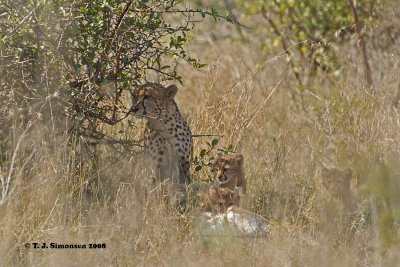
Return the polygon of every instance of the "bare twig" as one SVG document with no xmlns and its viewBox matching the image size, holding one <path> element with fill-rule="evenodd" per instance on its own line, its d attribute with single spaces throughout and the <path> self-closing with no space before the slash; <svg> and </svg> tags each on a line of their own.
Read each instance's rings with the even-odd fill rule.
<svg viewBox="0 0 400 267">
<path fill-rule="evenodd" d="M 372 89 L 374 87 L 372 78 L 371 69 L 369 64 L 367 55 L 365 42 L 362 35 L 361 30 L 358 14 L 357 0 L 348 0 L 354 17 L 355 25 L 355 29 L 358 36 L 358 43 L 361 49 L 364 65 L 365 75 L 368 86 Z"/>
<path fill-rule="evenodd" d="M 120 52 L 118 48 L 116 46 L 116 56 L 115 61 L 116 59 L 115 70 L 115 75 L 116 79 L 114 80 L 115 94 L 114 107 L 113 111 L 112 118 L 114 121 L 116 118 L 116 114 L 118 107 L 118 103 L 120 95 L 120 91 L 118 87 L 118 83 L 117 79 L 120 67 L 120 63 L 119 65 L 120 59 Z"/>
<path fill-rule="evenodd" d="M 112 145 L 127 145 L 132 146 L 143 147 L 142 142 L 141 140 L 137 141 L 127 140 L 119 140 L 111 138 L 101 137 L 103 138 L 96 138 L 96 137 L 83 134 L 82 133 L 82 137 L 84 137 L 89 144 L 95 145 L 99 144 Z"/>
<path fill-rule="evenodd" d="M 212 137 L 210 136 L 224 137 L 224 135 L 220 134 L 193 134 L 190 136 L 195 137 Z"/>
<path fill-rule="evenodd" d="M 41 2 L 33 9 L 19 22 L 17 26 L 6 35 L 2 38 L 2 41 L 4 41 L 9 37 L 15 33 L 22 25 L 24 22 L 31 18 L 35 11 L 43 2 Z"/>
<path fill-rule="evenodd" d="M 262 8 L 262 15 L 268 22 L 272 28 L 275 34 L 281 39 L 282 47 L 287 55 L 289 60 L 289 63 L 291 67 L 292 68 L 296 79 L 301 88 L 302 86 L 302 82 L 301 78 L 293 61 L 291 53 L 284 37 L 281 33 L 278 27 L 272 19 L 269 13 L 268 14 L 264 8 Z"/>
<path fill-rule="evenodd" d="M 103 57 L 107 58 L 109 50 L 112 46 L 112 45 L 115 41 L 117 34 L 119 28 L 124 18 L 128 12 L 132 4 L 132 0 L 128 0 L 122 12 L 119 16 L 116 21 L 115 26 L 112 31 L 110 40 L 107 44 L 103 52 Z M 100 58 L 97 62 L 96 71 L 94 76 L 94 80 L 97 81 L 100 73 L 100 64 L 102 60 Z M 117 58 L 117 64 L 118 66 L 115 68 L 119 68 L 118 59 L 118 55 Z M 115 73 L 115 77 L 117 78 L 117 73 Z"/>
<path fill-rule="evenodd" d="M 166 13 L 170 13 L 197 14 L 201 14 L 202 16 L 207 15 L 220 19 L 225 20 L 230 23 L 235 24 L 239 26 L 247 29 L 251 29 L 251 28 L 242 24 L 232 17 L 227 17 L 214 12 L 207 9 L 203 10 L 199 9 L 189 9 L 191 8 L 185 9 L 176 9 L 160 10 L 160 11 L 149 8 L 147 9 L 134 9 L 134 11 L 139 13 L 143 12 L 147 12 L 162 13 L 162 14 Z"/>
</svg>

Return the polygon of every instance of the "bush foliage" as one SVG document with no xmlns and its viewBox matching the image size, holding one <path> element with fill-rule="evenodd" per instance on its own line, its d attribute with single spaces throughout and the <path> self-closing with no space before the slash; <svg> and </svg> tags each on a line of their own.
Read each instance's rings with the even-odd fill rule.
<svg viewBox="0 0 400 267">
<path fill-rule="evenodd" d="M 218 17 L 213 10 L 193 10 L 183 7 L 180 2 L 175 0 L 157 1 L 133 1 L 111 0 L 84 1 L 80 0 L 70 1 L 17 1 L 5 0 L 0 3 L 1 23 L 0 43 L 1 67 L 0 71 L 2 90 L 9 92 L 18 92 L 12 97 L 18 106 L 28 106 L 55 92 L 64 96 L 68 103 L 68 114 L 79 122 L 77 129 L 88 129 L 95 131 L 99 122 L 113 125 L 126 116 L 130 107 L 121 100 L 123 93 L 142 83 L 151 77 L 160 80 L 182 80 L 176 70 L 178 60 L 184 60 L 197 68 L 203 66 L 195 59 L 190 57 L 185 50 L 188 34 L 193 28 L 195 23 L 200 21 L 206 16 Z"/>
</svg>

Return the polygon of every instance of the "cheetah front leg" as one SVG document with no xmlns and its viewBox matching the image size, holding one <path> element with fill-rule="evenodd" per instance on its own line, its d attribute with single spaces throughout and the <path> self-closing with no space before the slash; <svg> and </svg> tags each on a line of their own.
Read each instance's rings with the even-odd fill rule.
<svg viewBox="0 0 400 267">
<path fill-rule="evenodd" d="M 181 160 L 179 163 L 179 183 L 188 186 L 191 181 L 190 166 L 190 162 L 186 160 Z"/>
</svg>

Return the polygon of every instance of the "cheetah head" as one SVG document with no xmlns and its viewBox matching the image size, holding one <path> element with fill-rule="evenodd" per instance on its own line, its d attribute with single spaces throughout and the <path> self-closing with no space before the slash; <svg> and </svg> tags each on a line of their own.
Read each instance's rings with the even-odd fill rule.
<svg viewBox="0 0 400 267">
<path fill-rule="evenodd" d="M 156 83 L 148 83 L 139 87 L 132 92 L 133 106 L 131 109 L 132 114 L 137 117 L 141 117 L 153 119 L 158 119 L 163 114 L 165 114 L 171 104 L 174 103 L 174 98 L 176 94 L 178 89 L 176 85 L 172 85 L 165 87 L 160 84 Z"/>
<path fill-rule="evenodd" d="M 234 187 L 243 186 L 245 185 L 245 178 L 243 172 L 243 165 L 244 159 L 243 155 L 239 154 L 240 155 L 229 156 L 231 155 L 218 156 L 218 157 L 213 165 L 213 169 L 216 173 L 216 181 L 219 186 L 228 188 L 233 189 Z"/>
<path fill-rule="evenodd" d="M 329 193 L 337 197 L 342 197 L 347 195 L 350 191 L 352 175 L 352 171 L 351 169 L 341 170 L 337 168 L 333 168 L 329 169 L 324 167 L 321 171 L 322 181 L 323 184 Z"/>
</svg>

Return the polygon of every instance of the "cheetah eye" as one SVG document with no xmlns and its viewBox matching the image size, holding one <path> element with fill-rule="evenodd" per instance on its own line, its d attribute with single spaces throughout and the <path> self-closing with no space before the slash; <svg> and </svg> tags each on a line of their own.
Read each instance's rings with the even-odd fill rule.
<svg viewBox="0 0 400 267">
<path fill-rule="evenodd" d="M 151 97 L 149 95 L 145 94 L 143 98 L 145 100 L 149 99 Z"/>
</svg>

